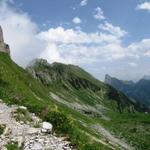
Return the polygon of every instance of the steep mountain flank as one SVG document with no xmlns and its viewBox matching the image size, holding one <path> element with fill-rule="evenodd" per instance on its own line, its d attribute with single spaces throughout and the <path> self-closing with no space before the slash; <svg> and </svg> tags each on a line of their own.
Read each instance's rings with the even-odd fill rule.
<svg viewBox="0 0 150 150">
<path fill-rule="evenodd" d="M 129 97 L 137 101 L 138 102 L 147 106 L 150 108 L 150 83 L 149 76 L 145 76 L 140 80 L 137 82 L 129 81 L 125 81 L 119 80 L 108 75 L 106 75 L 105 79 L 105 83 L 106 83 L 112 86 L 116 89 L 122 92 Z"/>
<path fill-rule="evenodd" d="M 137 111 L 135 110 L 141 111 L 145 111 L 141 108 L 135 103 L 130 100 L 124 95 L 120 93 L 111 87 L 99 81 L 92 76 L 88 73 L 79 67 L 77 66 L 61 64 L 62 63 L 56 63 L 50 64 L 45 60 L 41 59 L 37 59 L 32 62 L 32 63 L 27 69 L 29 73 L 31 73 L 33 77 L 39 80 L 43 85 L 47 86 L 50 90 L 56 89 L 53 92 L 61 97 L 65 96 L 65 99 L 71 102 L 83 103 L 88 105 L 92 105 L 93 107 L 99 104 L 107 108 L 108 109 L 115 110 L 121 112 L 125 111 L 132 112 Z M 82 97 L 82 93 L 84 94 Z"/>
</svg>

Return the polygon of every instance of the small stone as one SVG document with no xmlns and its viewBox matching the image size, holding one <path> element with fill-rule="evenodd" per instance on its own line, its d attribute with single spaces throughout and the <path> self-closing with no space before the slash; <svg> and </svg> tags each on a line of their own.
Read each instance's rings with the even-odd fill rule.
<svg viewBox="0 0 150 150">
<path fill-rule="evenodd" d="M 42 150 L 43 148 L 43 146 L 39 143 L 35 143 L 32 147 L 31 149 L 34 150 Z"/>
<path fill-rule="evenodd" d="M 35 140 L 30 140 L 29 142 L 30 144 L 35 142 L 33 141 Z"/>
<path fill-rule="evenodd" d="M 25 110 L 27 110 L 27 107 L 23 106 L 19 106 L 18 108 Z"/>
<path fill-rule="evenodd" d="M 23 125 L 25 123 L 22 121 L 20 121 L 20 124 Z"/>
<path fill-rule="evenodd" d="M 18 146 L 21 147 L 22 147 L 23 141 L 23 137 L 18 137 Z"/>
<path fill-rule="evenodd" d="M 10 135 L 11 133 L 11 129 L 7 127 L 6 127 L 3 134 L 3 135 L 7 136 L 5 135 Z"/>
<path fill-rule="evenodd" d="M 28 128 L 30 129 L 26 132 L 29 134 L 38 134 L 39 130 L 40 129 L 34 128 Z"/>
<path fill-rule="evenodd" d="M 44 139 L 39 139 L 38 142 L 42 143 L 43 141 L 44 143 Z"/>
</svg>

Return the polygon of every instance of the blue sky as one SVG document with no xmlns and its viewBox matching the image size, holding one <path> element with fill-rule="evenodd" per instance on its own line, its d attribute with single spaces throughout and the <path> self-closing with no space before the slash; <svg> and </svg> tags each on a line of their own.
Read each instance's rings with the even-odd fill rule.
<svg viewBox="0 0 150 150">
<path fill-rule="evenodd" d="M 82 27 L 83 31 L 90 32 L 96 31 L 98 24 L 103 21 L 100 21 L 94 20 L 92 14 L 93 10 L 98 6 L 101 7 L 108 21 L 117 26 L 119 26 L 130 33 L 125 40 L 125 44 L 140 40 L 144 38 L 149 38 L 150 32 L 150 30 L 148 30 L 150 26 L 150 14 L 145 11 L 138 11 L 135 9 L 138 4 L 146 1 L 142 0 L 89 0 L 87 5 L 84 7 L 80 7 L 79 3 L 80 5 L 81 0 L 63 0 L 63 2 L 60 1 L 62 0 L 31 0 L 30 2 L 27 0 L 14 0 L 15 4 L 22 10 L 30 15 L 33 21 L 35 21 L 39 25 L 41 29 L 47 29 L 51 27 L 56 27 L 60 25 L 61 23 L 65 25 L 62 25 L 67 28 L 72 28 L 76 26 L 72 24 L 71 23 L 72 18 L 76 16 L 80 17 L 83 21 L 83 22 L 80 26 Z M 48 25 L 45 27 L 41 26 L 44 24 Z M 66 24 L 67 22 L 71 24 L 67 25 Z M 73 10 L 74 7 L 77 10 Z"/>
<path fill-rule="evenodd" d="M 150 62 L 150 1 L 146 0 L 62 0 L 10 0 L 1 0 L 0 5 L 0 23 L 4 29 L 5 41 L 10 44 L 12 51 L 12 57 L 20 66 L 25 66 L 34 58 L 38 57 L 47 59 L 50 63 L 57 61 L 65 63 L 70 63 L 81 66 L 99 79 L 103 80 L 105 74 L 108 73 L 119 78 L 127 80 L 136 80 L 146 74 L 150 74 L 149 66 Z"/>
</svg>

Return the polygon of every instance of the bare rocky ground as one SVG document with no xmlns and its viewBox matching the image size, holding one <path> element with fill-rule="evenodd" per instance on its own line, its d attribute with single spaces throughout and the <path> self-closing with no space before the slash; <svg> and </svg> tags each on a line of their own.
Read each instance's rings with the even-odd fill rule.
<svg viewBox="0 0 150 150">
<path fill-rule="evenodd" d="M 55 135 L 46 133 L 41 133 L 41 125 L 42 121 L 37 117 L 33 114 L 30 113 L 32 120 L 31 122 L 16 121 L 16 120 L 13 114 L 18 108 L 18 106 L 8 106 L 5 104 L 1 102 L 0 103 L 0 125 L 5 125 L 5 127 L 4 131 L 2 135 L 0 135 L 0 148 L 1 150 L 5 150 L 8 143 L 18 143 L 19 148 L 20 147 L 22 147 L 23 150 L 71 150 L 73 149 L 69 141 L 67 141 L 65 137 L 56 137 Z"/>
<path fill-rule="evenodd" d="M 65 105 L 68 107 L 80 112 L 85 115 L 90 116 L 94 115 L 95 116 L 99 116 L 104 119 L 107 120 L 109 120 L 109 118 L 105 116 L 104 115 L 103 113 L 108 109 L 106 108 L 105 107 L 101 105 L 97 105 L 97 108 L 93 107 L 89 105 L 77 103 L 78 102 L 73 102 L 73 103 L 65 101 L 63 98 L 61 98 L 57 95 L 51 92 L 50 91 L 50 96 L 56 101 Z"/>
<path fill-rule="evenodd" d="M 101 125 L 97 124 L 96 124 L 92 126 L 92 129 L 97 130 L 95 131 L 101 134 L 106 138 L 108 142 L 114 146 L 118 147 L 123 150 L 134 150 L 134 148 L 132 147 L 124 141 L 118 138 L 117 138 L 113 135 L 111 134 L 113 133 L 111 133 L 103 127 Z"/>
</svg>

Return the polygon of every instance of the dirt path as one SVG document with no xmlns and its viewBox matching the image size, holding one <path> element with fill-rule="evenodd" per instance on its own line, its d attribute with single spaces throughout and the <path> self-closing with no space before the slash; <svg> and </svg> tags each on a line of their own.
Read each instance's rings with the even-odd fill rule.
<svg viewBox="0 0 150 150">
<path fill-rule="evenodd" d="M 43 150 L 47 149 L 56 150 L 72 150 L 72 148 L 70 146 L 70 142 L 65 140 L 65 138 L 63 137 L 57 137 L 51 134 L 45 134 L 41 133 L 41 128 L 35 128 L 30 124 L 21 123 L 16 121 L 16 119 L 12 116 L 12 112 L 18 108 L 17 106 L 7 106 L 6 104 L 2 103 L 0 103 L 0 125 L 5 125 L 6 127 L 3 134 L 1 135 L 0 136 L 0 149 L 2 149 L 6 146 L 5 145 L 11 142 L 17 142 L 19 146 L 23 146 L 23 149 L 26 150 Z M 32 117 L 32 114 L 31 115 Z"/>
</svg>

